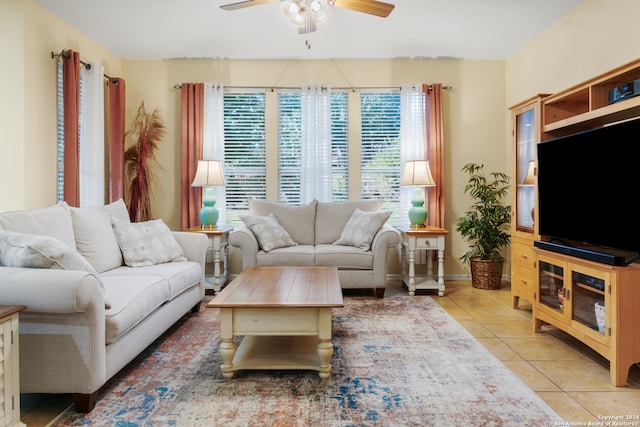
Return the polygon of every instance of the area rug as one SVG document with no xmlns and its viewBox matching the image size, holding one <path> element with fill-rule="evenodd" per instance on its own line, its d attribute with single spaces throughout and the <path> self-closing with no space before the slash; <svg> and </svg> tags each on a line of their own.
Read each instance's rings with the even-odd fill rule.
<svg viewBox="0 0 640 427">
<path fill-rule="evenodd" d="M 186 316 L 105 386 L 93 411 L 85 415 L 76 413 L 73 405 L 49 425 L 55 426 L 354 426 L 552 426 L 562 420 L 551 408 L 487 350 L 429 296 L 401 296 L 383 298 L 346 296 L 344 308 L 333 310 L 333 370 L 329 379 L 322 381 L 314 371 L 238 371 L 232 380 L 223 379 L 220 371 L 221 359 L 219 352 L 219 310 L 203 308 L 198 314 Z"/>
</svg>

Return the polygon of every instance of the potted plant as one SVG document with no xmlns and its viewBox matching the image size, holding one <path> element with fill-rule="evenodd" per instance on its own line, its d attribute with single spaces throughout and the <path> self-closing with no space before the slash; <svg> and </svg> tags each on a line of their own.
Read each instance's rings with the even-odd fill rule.
<svg viewBox="0 0 640 427">
<path fill-rule="evenodd" d="M 511 206 L 503 204 L 509 187 L 509 178 L 505 173 L 495 172 L 486 175 L 482 164 L 468 163 L 461 170 L 469 175 L 468 182 L 464 188 L 464 192 L 472 197 L 473 202 L 469 210 L 456 220 L 456 228 L 469 243 L 469 248 L 460 258 L 464 263 L 471 265 L 472 286 L 481 289 L 500 289 L 504 259 L 501 253 L 501 249 L 509 244 L 510 240 L 509 228 L 511 219 Z"/>
</svg>

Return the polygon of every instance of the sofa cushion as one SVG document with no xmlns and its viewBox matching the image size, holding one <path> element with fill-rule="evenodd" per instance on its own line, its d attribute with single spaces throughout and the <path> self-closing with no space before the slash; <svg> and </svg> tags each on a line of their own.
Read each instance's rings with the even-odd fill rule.
<svg viewBox="0 0 640 427">
<path fill-rule="evenodd" d="M 121 266 L 123 262 L 122 254 L 112 226 L 112 216 L 129 223 L 129 217 L 124 203 L 122 199 L 105 206 L 71 208 L 71 215 L 77 251 L 86 258 L 99 273 Z"/>
<path fill-rule="evenodd" d="M 104 291 L 104 284 L 93 266 L 81 255 L 77 251 L 61 241 L 52 237 L 19 233 L 11 231 L 0 231 L 0 265 L 8 267 L 47 268 L 84 271 L 95 275 Z M 110 307 L 110 302 L 105 295 L 105 307 Z"/>
<path fill-rule="evenodd" d="M 352 246 L 327 244 L 316 245 L 316 253 L 315 266 L 335 266 L 341 269 L 373 269 L 373 260 L 374 256 L 372 251 L 363 251 L 362 249 Z"/>
<path fill-rule="evenodd" d="M 241 220 L 254 234 L 261 250 L 268 252 L 274 249 L 298 245 L 289 234 L 279 223 L 272 212 L 266 216 L 244 215 L 240 215 Z"/>
<path fill-rule="evenodd" d="M 132 267 L 138 267 L 177 261 L 186 261 L 183 251 L 168 227 L 164 223 L 161 219 L 152 220 L 136 223 L 131 223 L 112 216 L 112 222 L 115 235 L 122 253 L 125 264 Z"/>
<path fill-rule="evenodd" d="M 101 275 L 105 278 L 112 278 L 118 276 L 125 276 L 129 278 L 136 276 L 156 276 L 165 279 L 168 286 L 168 299 L 171 300 L 186 290 L 198 285 L 202 279 L 203 271 L 201 263 L 190 261 L 184 262 L 173 262 L 135 268 L 124 266 L 108 271 Z"/>
<path fill-rule="evenodd" d="M 167 281 L 160 276 L 152 275 L 103 275 L 107 297 L 111 300 L 111 308 L 105 311 L 106 343 L 109 344 L 113 342 L 143 320 L 150 314 L 169 299 L 169 287 Z"/>
<path fill-rule="evenodd" d="M 315 250 L 313 245 L 298 245 L 296 246 L 275 249 L 269 252 L 260 251 L 257 255 L 257 266 L 281 266 L 285 265 L 306 266 L 315 266 Z"/>
<path fill-rule="evenodd" d="M 289 234 L 292 239 L 299 244 L 304 245 L 310 245 L 314 244 L 315 236 L 314 230 L 317 200 L 305 205 L 290 205 L 258 199 L 249 199 L 248 215 L 266 216 L 270 213 L 273 213 L 279 223 Z"/>
<path fill-rule="evenodd" d="M 36 209 L 8 212 L 0 214 L 0 229 L 21 233 L 47 236 L 55 238 L 75 249 L 75 243 L 70 210 L 69 206 L 65 202 L 61 202 L 53 206 Z"/>
<path fill-rule="evenodd" d="M 366 212 L 356 208 L 351 217 L 345 226 L 339 239 L 332 243 L 336 245 L 348 245 L 356 247 L 366 251 L 370 249 L 371 243 L 375 235 L 388 219 L 391 215 L 392 211 L 382 211 Z"/>
<path fill-rule="evenodd" d="M 366 211 L 379 211 L 381 208 L 381 200 L 360 200 L 361 201 L 338 202 L 340 203 L 320 202 L 317 204 L 315 226 L 316 233 L 315 240 L 315 244 L 331 244 L 335 241 L 340 238 L 343 230 L 356 208 Z"/>
</svg>

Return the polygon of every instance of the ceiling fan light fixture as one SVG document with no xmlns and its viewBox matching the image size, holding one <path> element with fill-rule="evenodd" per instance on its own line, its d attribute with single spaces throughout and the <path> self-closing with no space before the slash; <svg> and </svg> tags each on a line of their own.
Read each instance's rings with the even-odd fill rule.
<svg viewBox="0 0 640 427">
<path fill-rule="evenodd" d="M 327 0 L 280 0 L 283 4 L 283 11 L 289 20 L 298 26 L 307 26 L 309 21 L 317 22 L 321 22 L 328 16 L 329 4 Z"/>
</svg>

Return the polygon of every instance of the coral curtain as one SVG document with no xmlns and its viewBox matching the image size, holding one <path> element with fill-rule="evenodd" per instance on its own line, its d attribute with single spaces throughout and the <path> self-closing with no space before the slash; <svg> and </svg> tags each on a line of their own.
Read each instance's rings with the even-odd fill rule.
<svg viewBox="0 0 640 427">
<path fill-rule="evenodd" d="M 428 225 L 444 228 L 445 222 L 445 189 L 444 142 L 442 96 L 443 91 L 442 84 L 423 84 L 422 89 L 425 96 L 425 139 L 426 143 L 425 148 L 426 159 L 429 160 L 431 171 L 437 186 L 427 189 L 426 208 L 429 213 L 427 221 Z"/>
<path fill-rule="evenodd" d="M 109 107 L 109 120 L 108 125 L 109 137 L 108 141 L 109 145 L 108 149 L 109 163 L 109 201 L 112 202 L 124 197 L 124 146 L 125 124 L 125 81 L 121 78 L 110 78 L 107 83 L 108 85 Z"/>
<path fill-rule="evenodd" d="M 80 92 L 80 53 L 69 50 L 62 55 L 64 112 L 64 191 L 64 200 L 71 206 L 78 207 L 80 202 L 79 169 L 79 126 Z"/>
<path fill-rule="evenodd" d="M 204 83 L 183 83 L 181 87 L 181 115 L 182 119 L 181 132 L 181 223 L 182 229 L 200 226 L 199 212 L 202 204 L 201 192 L 199 188 L 191 187 L 197 167 L 197 160 L 202 157 L 203 146 L 204 87 Z"/>
<path fill-rule="evenodd" d="M 79 149 L 79 170 L 80 206 L 96 206 L 103 205 L 105 201 L 105 158 L 104 95 L 105 91 L 104 84 L 104 69 L 101 64 L 93 62 L 80 68 L 82 87 L 81 101 Z"/>
</svg>

